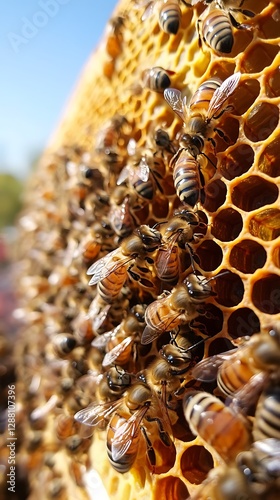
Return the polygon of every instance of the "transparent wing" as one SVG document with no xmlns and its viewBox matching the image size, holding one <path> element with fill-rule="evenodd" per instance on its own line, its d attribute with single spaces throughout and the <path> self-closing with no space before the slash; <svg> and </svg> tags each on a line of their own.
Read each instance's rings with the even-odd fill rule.
<svg viewBox="0 0 280 500">
<path fill-rule="evenodd" d="M 183 101 L 181 93 L 178 89 L 170 88 L 168 88 L 164 90 L 164 98 L 169 105 L 172 109 L 183 121 L 185 120 L 184 105 L 185 101 Z"/>
<path fill-rule="evenodd" d="M 238 72 L 229 77 L 222 83 L 220 87 L 217 88 L 210 102 L 207 115 L 207 120 L 211 119 L 214 115 L 220 111 L 223 105 L 229 97 L 234 91 L 237 87 L 240 80 L 241 74 L 242 73 Z"/>
<path fill-rule="evenodd" d="M 122 399 L 112 402 L 100 403 L 92 403 L 87 407 L 79 411 L 74 415 L 74 419 L 80 423 L 85 425 L 92 426 L 98 425 L 101 420 L 106 419 L 116 410 L 116 408 L 122 404 Z"/>
<path fill-rule="evenodd" d="M 198 363 L 192 370 L 192 375 L 198 380 L 204 382 L 210 382 L 216 380 L 218 371 L 223 362 L 231 358 L 233 353 L 237 352 L 237 349 L 232 349 L 230 351 L 209 357 L 204 359 Z"/>
<path fill-rule="evenodd" d="M 175 234 L 169 239 L 169 240 L 167 245 L 160 247 L 158 253 L 156 261 L 156 266 L 158 277 L 161 278 L 165 276 L 165 273 L 168 267 L 171 255 L 176 251 L 178 252 L 178 248 L 175 245 L 180 234 L 179 232 Z"/>
<path fill-rule="evenodd" d="M 123 256 L 118 248 L 108 254 L 104 257 L 100 259 L 92 265 L 90 267 L 87 271 L 87 275 L 93 275 L 89 282 L 89 285 L 94 285 L 108 276 L 115 271 L 120 267 L 124 265 L 131 260 L 131 257 L 128 258 Z"/>
<path fill-rule="evenodd" d="M 265 384 L 269 377 L 269 374 L 263 373 L 265 372 L 260 372 L 251 377 L 250 379 L 242 388 L 235 392 L 233 398 L 226 399 L 226 403 L 230 402 L 231 407 L 240 409 L 240 407 L 245 411 L 249 410 L 250 406 L 256 403 L 263 389 Z"/>
<path fill-rule="evenodd" d="M 132 344 L 134 340 L 133 337 L 126 337 L 121 343 L 117 345 L 113 348 L 104 356 L 102 364 L 103 368 L 108 367 L 112 364 L 116 364 L 115 363 L 118 358 L 128 347 L 128 346 Z"/>
<path fill-rule="evenodd" d="M 139 429 L 141 422 L 147 411 L 149 407 L 147 406 L 143 406 L 136 411 L 128 420 L 117 429 L 113 439 L 112 440 L 112 457 L 115 462 L 121 459 L 130 447 L 132 443 L 139 435 Z"/>
</svg>

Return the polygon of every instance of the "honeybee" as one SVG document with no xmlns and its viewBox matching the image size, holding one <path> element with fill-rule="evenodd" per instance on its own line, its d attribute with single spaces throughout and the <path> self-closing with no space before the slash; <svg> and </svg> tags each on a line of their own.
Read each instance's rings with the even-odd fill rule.
<svg viewBox="0 0 280 500">
<path fill-rule="evenodd" d="M 114 152 L 115 148 L 120 144 L 118 143 L 126 142 L 127 138 L 126 134 L 124 133 L 125 127 L 128 127 L 129 125 L 128 121 L 125 116 L 117 114 L 108 121 L 100 131 L 97 135 L 95 148 L 96 152 L 109 154 L 107 153 L 111 151 Z"/>
<path fill-rule="evenodd" d="M 231 53 L 234 41 L 232 26 L 238 29 L 252 29 L 249 25 L 238 23 L 231 12 L 240 12 L 248 17 L 254 17 L 254 13 L 248 10 L 245 10 L 235 7 L 236 2 L 232 1 L 213 0 L 210 2 L 205 1 L 206 4 L 211 3 L 197 22 L 197 27 L 199 38 L 199 44 L 201 47 L 201 37 L 205 43 L 216 52 L 228 54 Z"/>
<path fill-rule="evenodd" d="M 52 347 L 53 345 L 54 350 L 58 355 L 63 357 L 69 355 L 77 345 L 77 341 L 75 337 L 73 335 L 64 333 L 60 333 L 53 336 L 52 335 L 51 341 Z"/>
<path fill-rule="evenodd" d="M 248 406 L 253 402 L 272 372 L 279 371 L 280 355 L 280 333 L 278 329 L 273 329 L 268 332 L 264 331 L 258 334 L 254 334 L 248 341 L 236 349 L 231 350 L 227 352 L 212 356 L 201 361 L 196 365 L 192 372 L 194 377 L 201 381 L 212 381 L 217 379 L 218 386 L 224 395 L 231 397 L 236 399 L 237 403 Z"/>
<path fill-rule="evenodd" d="M 147 6 L 142 16 L 143 21 L 149 17 L 153 12 L 156 7 L 158 11 L 158 20 L 160 28 L 167 34 L 177 34 L 181 24 L 181 20 L 182 14 L 181 10 L 179 6 L 179 0 L 142 0 L 141 4 L 138 0 L 139 5 Z M 186 0 L 181 0 L 186 6 L 191 5 L 184 1 Z"/>
<path fill-rule="evenodd" d="M 111 208 L 109 214 L 110 224 L 114 231 L 117 236 L 121 238 L 125 238 L 129 236 L 133 231 L 137 225 L 132 209 L 132 204 L 134 207 L 134 197 L 127 193 L 127 189 L 122 186 L 118 186 L 120 187 L 116 187 L 112 194 Z"/>
<path fill-rule="evenodd" d="M 98 294 L 103 301 L 111 304 L 119 294 L 127 278 L 127 272 L 128 264 L 137 257 L 145 256 L 145 254 L 154 252 L 161 243 L 161 234 L 156 230 L 146 225 L 142 225 L 137 228 L 132 235 L 122 242 L 120 246 L 96 262 L 88 269 L 87 274 L 92 276 L 89 283 L 90 285 L 97 284 L 97 288 Z"/>
<path fill-rule="evenodd" d="M 171 292 L 165 292 L 156 300 L 147 306 L 145 314 L 146 326 L 143 332 L 141 340 L 141 344 L 148 344 L 157 338 L 166 331 L 172 331 L 182 324 L 191 321 L 197 316 L 198 308 L 206 299 L 210 297 L 213 293 L 209 284 L 210 280 L 206 280 L 202 275 L 190 274 L 182 283 L 175 286 Z"/>
<path fill-rule="evenodd" d="M 181 210 L 175 214 L 169 222 L 161 226 L 162 242 L 163 244 L 158 249 L 155 261 L 155 267 L 157 275 L 160 279 L 166 282 L 171 283 L 177 282 L 182 271 L 181 264 L 181 254 L 182 250 L 188 250 L 193 259 L 193 253 L 189 243 L 197 241 L 199 237 L 199 233 L 196 233 L 197 228 L 202 225 L 202 224 L 197 213 L 187 210 Z"/>
<path fill-rule="evenodd" d="M 176 148 L 170 138 L 168 133 L 162 129 L 156 129 L 153 136 L 156 146 L 162 151 L 162 155 L 164 151 L 165 151 L 173 155 L 175 155 L 176 151 Z"/>
<path fill-rule="evenodd" d="M 173 174 L 174 182 L 177 194 L 181 201 L 193 207 L 199 200 L 202 188 L 205 182 L 201 170 L 201 160 L 198 160 L 199 155 L 208 158 L 203 151 L 206 139 L 215 147 L 215 142 L 212 137 L 213 133 L 218 130 L 213 126 L 212 121 L 216 119 L 229 109 L 229 107 L 222 107 L 237 87 L 239 83 L 241 74 L 238 72 L 227 78 L 223 83 L 220 79 L 215 77 L 206 81 L 200 86 L 191 99 L 187 106 L 186 97 L 182 98 L 181 92 L 176 89 L 169 88 L 164 91 L 164 97 L 166 101 L 177 115 L 183 120 L 186 131 L 181 135 L 180 142 L 181 147 L 172 159 L 170 164 L 173 169 Z M 223 132 L 219 131 L 220 135 L 225 138 Z"/>
<path fill-rule="evenodd" d="M 122 32 L 124 25 L 126 19 L 122 16 L 117 16 L 110 19 L 109 24 L 109 32 L 106 43 L 106 50 L 109 56 L 114 59 L 121 53 L 122 49 L 123 36 Z"/>
<path fill-rule="evenodd" d="M 144 70 L 142 73 L 142 79 L 144 87 L 145 87 L 155 92 L 162 94 L 171 84 L 170 76 L 174 75 L 176 73 L 158 66 L 152 68 Z"/>
<path fill-rule="evenodd" d="M 185 396 L 183 402 L 183 407 L 184 415 L 192 433 L 198 435 L 217 451 L 217 452 L 226 463 L 233 461 L 240 452 L 250 447 L 251 441 L 251 431 L 249 421 L 241 413 L 226 405 L 216 397 L 206 392 L 192 391 Z"/>
<path fill-rule="evenodd" d="M 257 405 L 253 427 L 253 437 L 255 441 L 261 440 L 265 440 L 271 438 L 276 440 L 280 443 L 280 386 L 274 383 L 269 385 L 263 392 L 259 400 Z"/>
<path fill-rule="evenodd" d="M 75 422 L 72 416 L 64 414 L 61 414 L 56 417 L 56 434 L 59 440 L 64 440 L 72 435 L 76 434 L 77 432 L 77 422 Z"/>
</svg>

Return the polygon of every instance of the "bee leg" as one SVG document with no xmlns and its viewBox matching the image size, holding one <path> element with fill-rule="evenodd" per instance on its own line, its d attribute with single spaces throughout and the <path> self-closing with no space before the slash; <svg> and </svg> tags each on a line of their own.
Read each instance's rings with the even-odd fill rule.
<svg viewBox="0 0 280 500">
<path fill-rule="evenodd" d="M 152 443 L 148 436 L 145 428 L 143 427 L 145 426 L 141 426 L 140 428 L 144 437 L 146 444 L 147 451 L 147 455 L 150 465 L 154 468 L 156 464 L 156 459 L 155 452 L 153 448 Z"/>
<path fill-rule="evenodd" d="M 214 127 L 214 131 L 228 144 L 232 143 L 231 142 L 229 138 L 221 129 L 215 128 Z"/>
<path fill-rule="evenodd" d="M 185 1 L 186 0 L 181 0 L 184 5 L 188 7 L 192 7 L 192 4 Z"/>
<path fill-rule="evenodd" d="M 150 422 L 151 422 L 155 421 L 157 424 L 159 432 L 159 436 L 161 440 L 164 445 L 169 447 L 171 445 L 171 441 L 168 433 L 164 430 L 163 425 L 161 421 L 158 417 L 146 417 L 146 419 Z"/>
</svg>

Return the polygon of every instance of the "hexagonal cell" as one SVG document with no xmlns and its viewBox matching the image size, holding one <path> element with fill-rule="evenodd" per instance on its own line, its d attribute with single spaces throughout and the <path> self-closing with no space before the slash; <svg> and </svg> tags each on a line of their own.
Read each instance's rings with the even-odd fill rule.
<svg viewBox="0 0 280 500">
<path fill-rule="evenodd" d="M 207 184 L 204 190 L 205 195 L 205 199 L 203 203 L 203 207 L 210 212 L 215 212 L 224 202 L 226 198 L 227 189 L 225 184 L 219 179 L 208 183 Z"/>
<path fill-rule="evenodd" d="M 274 178 L 280 175 L 280 136 L 278 135 L 275 140 L 269 143 L 261 155 L 258 167 L 260 171 Z"/>
<path fill-rule="evenodd" d="M 233 95 L 231 99 L 231 103 L 234 108 L 234 114 L 239 115 L 239 116 L 245 113 L 251 106 L 257 98 L 260 92 L 260 84 L 258 80 L 253 78 L 241 82 L 238 86 Z"/>
<path fill-rule="evenodd" d="M 280 12 L 279 7 L 277 8 L 275 4 L 275 9 L 271 11 L 270 15 L 265 17 L 265 16 L 262 17 L 258 23 L 260 31 L 264 34 L 264 38 L 260 33 L 260 37 L 263 38 L 271 39 L 279 37 L 280 29 Z"/>
<path fill-rule="evenodd" d="M 254 241 L 250 240 L 243 240 L 234 246 L 231 251 L 230 256 L 230 263 L 232 267 L 244 273 L 254 273 L 258 268 L 262 268 L 264 266 L 267 257 L 265 249 L 258 243 Z"/>
<path fill-rule="evenodd" d="M 177 477 L 171 475 L 164 478 L 159 478 L 155 485 L 153 496 L 154 500 L 184 500 L 189 497 L 189 493 L 187 488 L 183 481 Z"/>
<path fill-rule="evenodd" d="M 270 71 L 266 74 L 265 82 L 265 86 L 266 94 L 267 96 L 272 98 L 277 97 L 280 95 L 280 68 L 278 65 L 277 67 Z"/>
<path fill-rule="evenodd" d="M 258 41 L 258 42 L 252 45 L 250 49 L 246 52 L 246 56 L 242 58 L 240 66 L 242 73 L 257 73 L 262 71 L 265 67 L 270 66 L 276 56 L 279 52 L 278 46 Z"/>
<path fill-rule="evenodd" d="M 247 144 L 239 144 L 222 158 L 219 169 L 221 173 L 226 179 L 231 180 L 242 175 L 250 169 L 253 164 L 254 160 L 254 152 L 252 148 Z"/>
<path fill-rule="evenodd" d="M 202 446 L 195 445 L 188 448 L 183 452 L 181 459 L 181 468 L 183 476 L 192 484 L 200 484 L 206 477 L 209 471 L 213 468 L 214 464 L 213 458 L 209 451 Z"/>
<path fill-rule="evenodd" d="M 270 315 L 279 314 L 280 310 L 280 276 L 273 274 L 268 274 L 263 278 L 255 282 L 252 289 L 252 302 L 260 311 Z"/>
<path fill-rule="evenodd" d="M 272 259 L 274 264 L 279 268 L 280 268 L 280 246 L 276 246 L 273 250 L 272 255 Z"/>
<path fill-rule="evenodd" d="M 250 336 L 256 333 L 260 332 L 260 323 L 259 319 L 256 315 L 251 309 L 247 308 L 239 308 L 231 314 L 228 320 L 228 334 L 234 339 L 245 336 Z"/>
<path fill-rule="evenodd" d="M 247 138 L 253 142 L 262 141 L 266 139 L 270 136 L 277 126 L 279 122 L 279 110 L 277 106 L 267 102 L 261 102 L 256 105 L 249 113 L 245 120 L 244 127 L 244 131 Z"/>
<path fill-rule="evenodd" d="M 243 228 L 243 224 L 242 217 L 239 212 L 231 208 L 229 208 L 220 211 L 214 218 L 212 223 L 211 232 L 213 236 L 221 241 L 231 241 L 237 238 Z"/>
<path fill-rule="evenodd" d="M 235 346 L 231 343 L 229 339 L 223 337 L 219 337 L 219 338 L 213 340 L 210 344 L 208 348 L 208 353 L 207 355 L 208 357 L 216 355 L 225 352 L 234 348 Z"/>
<path fill-rule="evenodd" d="M 249 222 L 249 230 L 251 235 L 259 238 L 265 241 L 270 241 L 276 239 L 280 234 L 280 210 L 275 208 L 260 211 L 252 216 Z"/>
<path fill-rule="evenodd" d="M 212 337 L 221 331 L 223 324 L 223 314 L 220 308 L 211 303 L 206 303 L 203 307 L 203 314 L 199 315 L 192 323 L 191 321 L 191 326 L 200 332 L 208 337 Z"/>
<path fill-rule="evenodd" d="M 222 251 L 218 244 L 211 240 L 204 240 L 200 246 L 196 249 L 195 254 L 199 259 L 199 264 L 201 268 L 205 271 L 213 271 L 220 265 L 222 261 L 223 255 Z"/>
<path fill-rule="evenodd" d="M 252 175 L 246 178 L 238 183 L 233 189 L 231 195 L 233 204 L 239 208 L 245 211 L 249 212 L 265 205 L 274 203 L 278 197 L 278 188 L 275 184 L 268 181 L 258 176 Z"/>
<path fill-rule="evenodd" d="M 156 456 L 156 465 L 152 466 L 148 463 L 149 468 L 151 469 L 154 474 L 160 474 L 168 472 L 174 465 L 176 458 L 176 450 L 175 446 L 173 442 L 171 442 L 170 446 L 165 446 L 160 439 L 153 439 L 152 446 Z M 156 431 L 158 434 L 159 430 L 157 427 Z"/>
<path fill-rule="evenodd" d="M 238 275 L 228 271 L 225 275 L 218 277 L 215 281 L 215 286 L 214 290 L 216 294 L 215 301 L 219 304 L 227 307 L 231 307 L 235 306 L 241 302 L 243 298 L 244 292 L 244 285 L 242 279 Z"/>
</svg>

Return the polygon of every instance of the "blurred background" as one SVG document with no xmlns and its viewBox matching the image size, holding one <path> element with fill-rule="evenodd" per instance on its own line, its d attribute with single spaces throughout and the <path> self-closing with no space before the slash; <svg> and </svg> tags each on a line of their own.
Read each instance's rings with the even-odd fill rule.
<svg viewBox="0 0 280 500">
<path fill-rule="evenodd" d="M 14 242 L 16 231 L 14 225 L 21 206 L 22 194 L 26 180 L 36 165 L 45 147 L 58 124 L 66 104 L 74 89 L 84 65 L 101 38 L 108 20 L 117 4 L 117 0 L 39 0 L 14 0 L 10 2 L 2 2 L 0 21 L 0 59 L 1 63 L 0 98 L 0 275 L 0 333 L 4 323 L 10 332 L 13 328 L 11 312 L 13 308 L 13 291 L 10 264 L 10 245 Z"/>
</svg>

